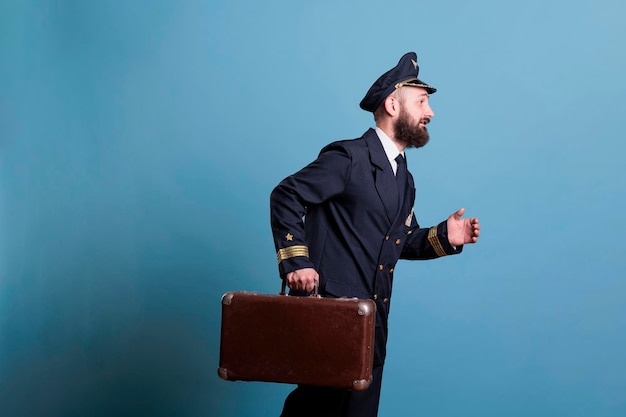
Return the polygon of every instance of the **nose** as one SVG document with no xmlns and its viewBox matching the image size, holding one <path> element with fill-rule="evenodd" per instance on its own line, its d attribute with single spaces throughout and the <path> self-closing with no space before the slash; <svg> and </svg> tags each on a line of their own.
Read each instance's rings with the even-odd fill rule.
<svg viewBox="0 0 626 417">
<path fill-rule="evenodd" d="M 434 112 L 430 106 L 431 105 L 427 104 L 425 110 L 424 116 L 430 118 L 434 117 Z"/>
</svg>

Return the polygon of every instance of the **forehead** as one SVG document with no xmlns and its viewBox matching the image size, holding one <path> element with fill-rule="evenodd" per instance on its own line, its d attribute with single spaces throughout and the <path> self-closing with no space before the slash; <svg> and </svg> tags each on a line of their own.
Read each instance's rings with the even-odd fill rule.
<svg viewBox="0 0 626 417">
<path fill-rule="evenodd" d="M 404 86 L 403 89 L 406 89 L 405 94 L 409 97 L 414 98 L 425 97 L 429 97 L 429 95 L 426 89 L 419 87 L 408 86 Z"/>
</svg>

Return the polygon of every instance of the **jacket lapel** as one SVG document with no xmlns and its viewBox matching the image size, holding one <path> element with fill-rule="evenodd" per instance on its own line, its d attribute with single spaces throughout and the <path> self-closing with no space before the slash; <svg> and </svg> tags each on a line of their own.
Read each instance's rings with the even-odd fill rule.
<svg viewBox="0 0 626 417">
<path fill-rule="evenodd" d="M 412 215 L 413 204 L 415 200 L 415 188 L 413 179 L 411 174 L 407 171 L 407 186 L 404 193 L 404 197 L 399 215 L 397 221 L 399 220 L 405 224 L 406 226 L 410 226 L 411 217 Z"/>
<path fill-rule="evenodd" d="M 398 214 L 398 194 L 395 176 L 392 170 L 391 166 L 380 141 L 374 129 L 370 129 L 364 134 L 364 138 L 367 144 L 370 156 L 370 160 L 374 168 L 373 172 L 376 189 L 383 205 L 390 223 L 393 223 Z"/>
</svg>

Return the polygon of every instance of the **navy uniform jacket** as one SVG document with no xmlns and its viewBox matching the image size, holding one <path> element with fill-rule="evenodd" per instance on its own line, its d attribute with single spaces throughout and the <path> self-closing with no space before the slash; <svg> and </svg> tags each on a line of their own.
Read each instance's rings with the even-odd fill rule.
<svg viewBox="0 0 626 417">
<path fill-rule="evenodd" d="M 315 268 L 320 276 L 319 291 L 322 296 L 370 298 L 377 301 L 377 332 L 375 365 L 384 362 L 388 315 L 394 270 L 398 259 L 430 259 L 461 252 L 462 247 L 455 249 L 448 243 L 446 221 L 431 228 L 420 228 L 413 214 L 415 191 L 412 175 L 408 174 L 408 186 L 400 203 L 394 173 L 375 130 L 369 129 L 361 138 L 335 142 L 323 148 L 316 160 L 298 172 L 284 179 L 273 191 L 270 198 L 271 224 L 281 276 L 301 268 Z"/>
</svg>

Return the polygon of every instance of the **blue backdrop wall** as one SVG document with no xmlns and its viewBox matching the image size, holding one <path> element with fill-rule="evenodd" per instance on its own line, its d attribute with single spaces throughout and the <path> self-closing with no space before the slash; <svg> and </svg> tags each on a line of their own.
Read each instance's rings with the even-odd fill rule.
<svg viewBox="0 0 626 417">
<path fill-rule="evenodd" d="M 617 0 L 429 2 L 389 1 L 132 1 L 8 0 L 0 8 L 0 416 L 277 416 L 289 386 L 257 383 L 227 383 L 217 377 L 221 294 L 229 290 L 278 291 L 277 267 L 269 227 L 268 196 L 275 183 L 312 160 L 322 146 L 334 140 L 359 136 L 374 122 L 357 104 L 374 80 L 410 49 L 418 52 L 423 79 L 440 88 L 430 101 L 436 114 L 430 126 L 431 144 L 408 155 L 418 188 L 416 211 L 420 224 L 433 225 L 460 207 L 481 218 L 483 237 L 460 256 L 429 262 L 400 264 L 397 275 L 380 416 L 626 416 L 626 264 L 621 240 L 626 233 L 622 210 L 626 202 L 623 123 L 626 105 L 625 5 Z"/>
</svg>

